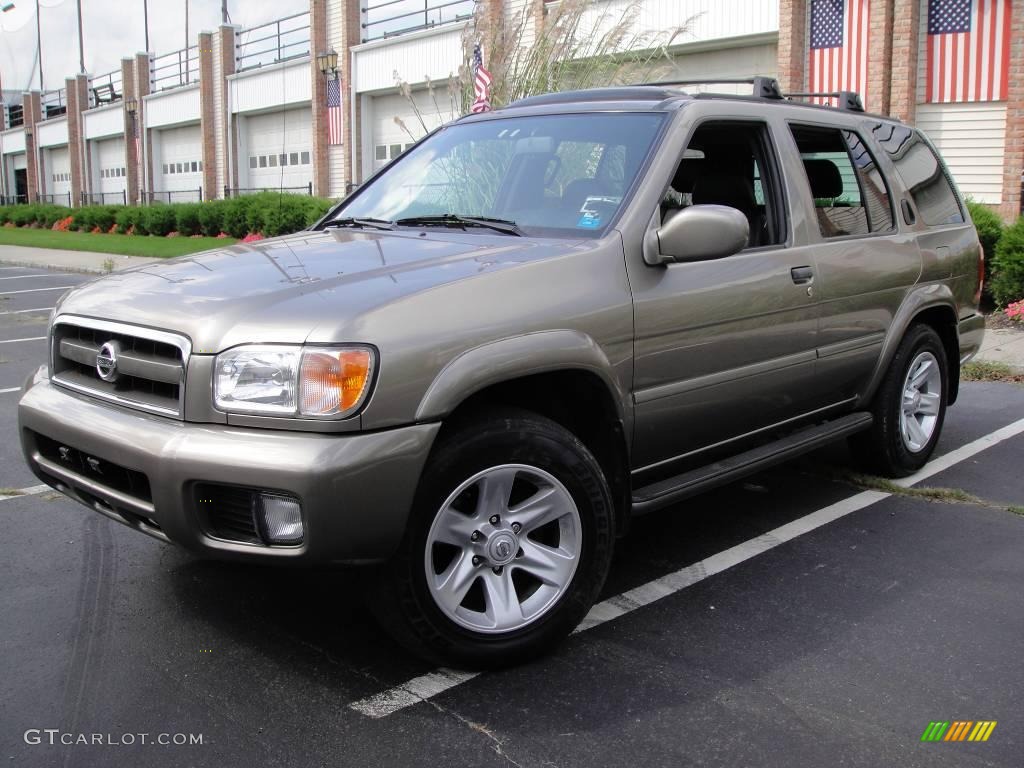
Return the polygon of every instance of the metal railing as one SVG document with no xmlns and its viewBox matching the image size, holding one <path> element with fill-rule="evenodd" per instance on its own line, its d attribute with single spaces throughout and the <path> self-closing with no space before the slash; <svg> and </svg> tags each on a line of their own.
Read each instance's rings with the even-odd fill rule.
<svg viewBox="0 0 1024 768">
<path fill-rule="evenodd" d="M 40 100 L 41 118 L 44 120 L 54 117 L 66 114 L 67 110 L 67 96 L 65 87 L 42 93 Z"/>
<path fill-rule="evenodd" d="M 89 205 L 123 205 L 127 204 L 126 191 L 123 190 L 119 192 L 82 192 L 80 195 L 80 205 L 84 206 Z"/>
<path fill-rule="evenodd" d="M 71 206 L 71 192 L 61 193 L 45 194 L 39 195 L 39 202 L 47 203 L 69 207 Z"/>
<path fill-rule="evenodd" d="M 10 105 L 7 105 L 7 112 L 8 116 L 7 127 L 12 128 L 22 126 L 24 125 L 24 112 L 22 104 L 14 104 Z"/>
<path fill-rule="evenodd" d="M 117 102 L 123 98 L 123 89 L 122 72 L 120 68 L 104 74 L 92 77 L 90 83 L 90 106 L 97 106 Z"/>
<path fill-rule="evenodd" d="M 198 82 L 199 78 L 199 64 L 198 45 L 154 57 L 152 64 L 151 75 L 154 92 L 172 89 Z"/>
<path fill-rule="evenodd" d="M 379 0 L 365 3 L 361 8 L 363 15 L 362 25 L 363 30 L 362 41 L 365 42 L 429 28 L 456 21 L 466 20 L 472 17 L 476 0 Z"/>
<path fill-rule="evenodd" d="M 14 205 L 28 204 L 28 195 L 0 195 L 0 205 L 7 206 Z"/>
<path fill-rule="evenodd" d="M 237 71 L 241 71 L 305 56 L 310 54 L 310 12 L 304 12 L 241 31 L 238 36 L 236 44 L 236 53 Z"/>
<path fill-rule="evenodd" d="M 224 199 L 252 194 L 257 194 L 263 192 L 282 192 L 292 194 L 304 194 L 313 195 L 313 186 L 311 181 L 307 185 L 292 187 L 274 187 L 252 188 L 236 188 L 224 187 Z"/>
<path fill-rule="evenodd" d="M 202 202 L 203 198 L 203 192 L 201 187 L 196 189 L 184 190 L 162 191 L 148 191 L 143 194 L 143 204 L 182 202 Z"/>
</svg>

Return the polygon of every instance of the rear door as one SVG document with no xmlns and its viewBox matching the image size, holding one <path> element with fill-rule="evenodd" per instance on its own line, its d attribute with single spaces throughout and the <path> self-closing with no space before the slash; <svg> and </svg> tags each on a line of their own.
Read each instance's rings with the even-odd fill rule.
<svg viewBox="0 0 1024 768">
<path fill-rule="evenodd" d="M 675 209 L 693 204 L 719 204 L 741 209 L 750 221 L 753 244 L 744 251 L 724 259 L 654 266 L 629 262 L 635 309 L 635 400 L 634 471 L 664 470 L 704 449 L 802 415 L 810 402 L 818 402 L 815 368 L 818 333 L 811 255 L 807 249 L 793 249 L 793 228 L 772 133 L 764 120 L 701 121 L 690 138 L 658 215 L 668 218 Z"/>
<path fill-rule="evenodd" d="M 832 402 L 850 400 L 863 392 L 879 359 L 886 334 L 909 288 L 915 284 L 921 274 L 921 255 L 913 233 L 898 231 L 890 188 L 872 151 L 858 129 L 840 128 L 834 124 L 790 121 L 787 138 L 803 163 L 793 193 L 801 198 L 798 203 L 813 211 L 812 242 L 816 270 L 815 289 L 820 306 L 821 319 L 818 346 L 818 375 L 825 390 L 823 400 Z"/>
</svg>

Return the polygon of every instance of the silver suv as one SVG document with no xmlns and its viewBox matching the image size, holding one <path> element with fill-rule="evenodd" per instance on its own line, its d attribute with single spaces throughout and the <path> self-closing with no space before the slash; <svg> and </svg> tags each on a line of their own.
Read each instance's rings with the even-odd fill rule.
<svg viewBox="0 0 1024 768">
<path fill-rule="evenodd" d="M 109 275 L 66 293 L 50 322 L 50 360 L 26 384 L 18 416 L 25 456 L 40 480 L 114 520 L 203 556 L 271 564 L 364 564 L 371 605 L 387 627 L 417 653 L 445 663 L 481 667 L 509 664 L 547 649 L 580 623 L 602 589 L 615 545 L 633 515 L 679 504 L 690 495 L 846 437 L 865 464 L 889 477 L 913 473 L 929 459 L 958 389 L 959 365 L 977 350 L 984 330 L 978 306 L 983 259 L 975 229 L 941 159 L 923 134 L 895 120 L 862 112 L 855 94 L 840 94 L 840 109 L 783 99 L 773 80 L 754 79 L 752 96 L 687 95 L 675 84 L 594 90 L 535 97 L 442 127 L 404 154 L 306 232 Z"/>
</svg>

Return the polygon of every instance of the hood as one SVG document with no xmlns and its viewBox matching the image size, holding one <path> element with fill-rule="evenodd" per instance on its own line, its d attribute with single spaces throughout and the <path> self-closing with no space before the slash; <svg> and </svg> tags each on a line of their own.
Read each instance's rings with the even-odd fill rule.
<svg viewBox="0 0 1024 768">
<path fill-rule="evenodd" d="M 71 290 L 58 305 L 57 312 L 124 322 L 183 333 L 191 339 L 195 353 L 210 354 L 241 343 L 288 343 L 368 340 L 339 336 L 368 310 L 450 283 L 591 247 L 594 241 L 544 240 L 441 231 L 375 232 L 330 229 L 322 232 L 308 232 L 182 257 L 111 274 Z"/>
</svg>

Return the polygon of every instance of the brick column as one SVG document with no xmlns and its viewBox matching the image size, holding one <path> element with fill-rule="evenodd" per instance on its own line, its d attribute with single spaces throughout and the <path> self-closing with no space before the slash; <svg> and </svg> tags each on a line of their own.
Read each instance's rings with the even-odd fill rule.
<svg viewBox="0 0 1024 768">
<path fill-rule="evenodd" d="M 357 94 L 354 109 L 352 100 L 355 93 L 352 78 L 352 57 L 351 48 L 361 43 L 361 13 L 359 0 L 341 0 L 340 37 L 340 46 L 336 49 L 338 53 L 339 76 L 341 80 L 341 100 L 343 115 L 342 183 L 338 185 L 343 191 L 346 185 L 356 183 L 362 180 L 362 139 L 360 127 L 361 119 L 361 109 Z"/>
<path fill-rule="evenodd" d="M 136 118 L 141 144 L 141 164 L 139 184 L 139 190 L 143 192 L 153 192 L 152 159 L 148 131 L 146 127 L 144 98 L 151 92 L 150 73 L 150 59 L 148 53 L 137 53 L 135 57 L 133 77 L 135 89 L 135 95 L 138 104 Z M 132 127 L 126 124 L 126 129 Z"/>
<path fill-rule="evenodd" d="M 317 55 L 328 51 L 327 16 L 326 0 L 310 0 L 311 53 L 310 67 L 311 87 L 311 106 L 313 191 L 315 195 L 325 197 L 330 194 L 328 128 L 326 101 L 327 79 L 319 70 L 316 59 Z M 339 53 L 339 70 L 341 63 Z M 346 104 L 343 100 L 343 111 Z"/>
<path fill-rule="evenodd" d="M 216 111 L 218 107 L 215 96 L 213 35 L 209 32 L 201 32 L 198 37 L 200 109 L 200 119 L 203 167 L 202 182 L 204 199 L 212 199 L 217 197 L 216 182 L 217 158 L 216 149 Z"/>
<path fill-rule="evenodd" d="M 891 69 L 893 48 L 893 26 L 894 0 L 870 0 L 868 38 L 868 57 L 867 80 L 864 94 L 865 106 L 868 111 L 884 114 L 888 113 L 890 106 Z"/>
<path fill-rule="evenodd" d="M 808 50 L 806 38 L 806 16 L 810 11 L 808 0 L 780 0 L 779 17 L 778 64 L 778 79 L 784 92 L 800 92 L 805 90 Z"/>
<path fill-rule="evenodd" d="M 216 91 L 217 99 L 217 118 L 220 126 L 218 140 L 220 144 L 218 158 L 221 170 L 217 191 L 211 190 L 210 199 L 222 196 L 222 186 L 238 187 L 237 147 L 234 132 L 230 130 L 231 122 L 229 91 L 227 77 L 236 72 L 236 37 L 239 27 L 223 25 L 219 28 L 219 73 Z"/>
<path fill-rule="evenodd" d="M 138 119 L 138 111 L 134 114 L 128 112 L 127 107 L 128 100 L 135 99 L 138 105 L 138 98 L 136 88 L 134 58 L 127 57 L 121 59 L 122 87 L 123 95 L 122 102 L 124 130 L 125 134 L 126 174 L 126 200 L 129 205 L 136 205 L 139 200 L 139 191 L 141 187 L 141 169 L 135 149 L 135 123 Z"/>
<path fill-rule="evenodd" d="M 36 125 L 40 120 L 41 105 L 39 91 L 33 91 L 22 95 L 26 160 L 27 196 L 28 202 L 37 202 L 39 193 L 39 172 L 37 152 L 37 144 L 35 136 Z"/>
<path fill-rule="evenodd" d="M 919 37 L 923 20 L 920 13 L 920 0 L 890 0 L 893 2 L 891 63 L 889 81 L 890 92 L 887 113 L 912 124 L 916 116 Z"/>
<path fill-rule="evenodd" d="M 1024 169 L 1024 11 L 1021 7 L 1021 0 L 1017 0 L 1013 7 L 1010 36 L 1010 61 L 1008 74 L 1008 92 L 1004 160 L 1004 173 L 1002 197 L 1000 212 L 1006 221 L 1014 221 L 1021 213 L 1021 176 Z"/>
<path fill-rule="evenodd" d="M 83 149 L 83 124 L 82 112 L 88 108 L 88 96 L 86 90 L 84 103 L 81 97 L 82 91 L 78 86 L 77 78 L 65 78 L 65 85 L 67 100 L 67 122 L 70 180 L 70 205 L 75 206 L 80 204 L 83 187 L 83 171 L 82 167 Z"/>
</svg>

